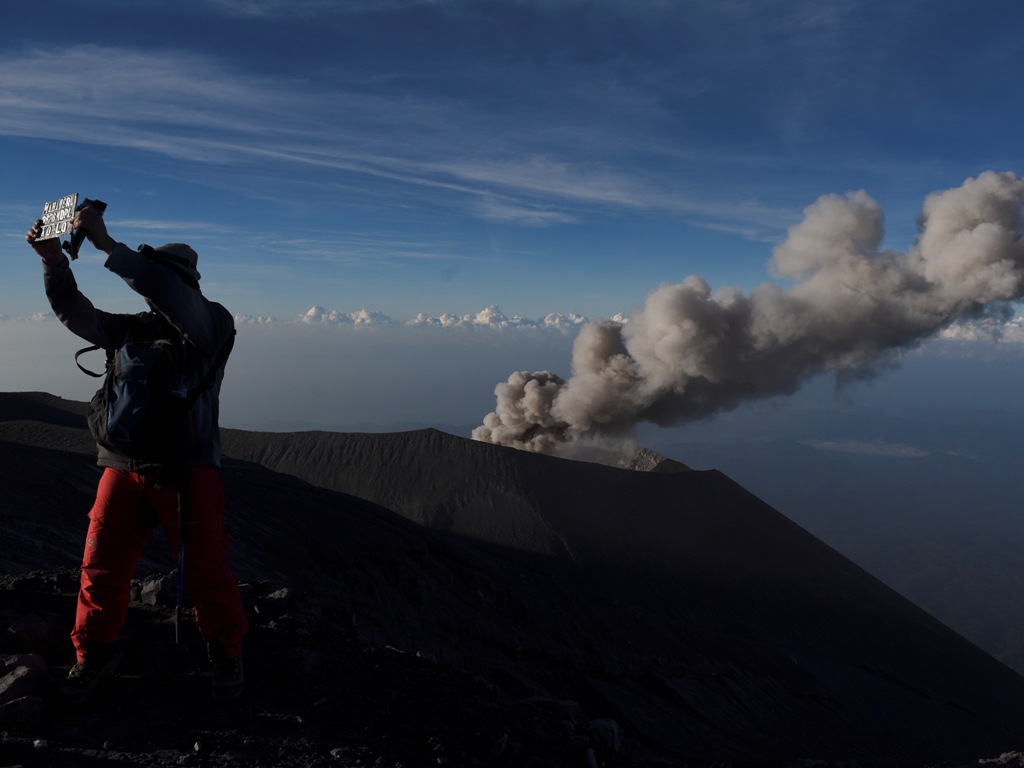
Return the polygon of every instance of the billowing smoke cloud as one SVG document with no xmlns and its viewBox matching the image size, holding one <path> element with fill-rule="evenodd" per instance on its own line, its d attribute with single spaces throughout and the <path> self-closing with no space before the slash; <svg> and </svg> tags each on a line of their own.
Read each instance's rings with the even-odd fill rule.
<svg viewBox="0 0 1024 768">
<path fill-rule="evenodd" d="M 1024 242 L 1021 229 L 1024 181 L 1012 173 L 987 172 L 957 188 L 930 195 L 924 202 L 918 238 L 906 254 L 882 249 L 883 217 L 879 204 L 863 192 L 825 196 L 806 209 L 803 221 L 791 228 L 785 241 L 774 249 L 769 270 L 788 287 L 765 283 L 746 295 L 734 287 L 714 291 L 698 276 L 656 289 L 628 323 L 592 322 L 582 328 L 574 344 L 571 376 L 567 381 L 549 372 L 517 372 L 496 387 L 497 406 L 473 433 L 475 439 L 547 453 L 588 441 L 629 437 L 641 420 L 667 426 L 712 416 L 751 400 L 795 393 L 807 379 L 828 372 L 841 382 L 852 377 L 870 377 L 893 363 L 893 351 L 921 342 L 954 322 L 1024 296 Z"/>
</svg>

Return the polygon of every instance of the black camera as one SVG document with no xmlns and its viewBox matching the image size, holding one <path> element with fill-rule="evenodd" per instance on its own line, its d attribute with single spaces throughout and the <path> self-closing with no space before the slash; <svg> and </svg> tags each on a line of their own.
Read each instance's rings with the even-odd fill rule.
<svg viewBox="0 0 1024 768">
<path fill-rule="evenodd" d="M 71 260 L 77 259 L 79 250 L 87 234 L 82 229 L 76 229 L 71 231 L 71 237 L 70 241 L 65 241 L 62 245 L 63 250 L 69 254 Z M 87 207 L 92 207 L 102 216 L 108 206 L 105 202 L 86 198 L 81 203 L 76 206 L 75 211 L 77 212 Z"/>
</svg>

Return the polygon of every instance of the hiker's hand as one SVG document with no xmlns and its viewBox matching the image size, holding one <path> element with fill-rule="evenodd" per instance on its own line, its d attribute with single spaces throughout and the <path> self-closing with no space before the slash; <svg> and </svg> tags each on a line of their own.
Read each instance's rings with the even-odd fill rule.
<svg viewBox="0 0 1024 768">
<path fill-rule="evenodd" d="M 78 211 L 73 221 L 73 227 L 84 231 L 88 239 L 96 249 L 109 254 L 116 245 L 116 241 L 108 234 L 104 220 L 100 212 L 90 206 L 88 206 Z"/>
<path fill-rule="evenodd" d="M 43 221 L 39 218 L 26 234 L 26 240 L 32 248 L 42 259 L 47 265 L 54 266 L 65 260 L 59 238 L 52 238 L 44 240 L 38 240 L 43 228 Z"/>
</svg>

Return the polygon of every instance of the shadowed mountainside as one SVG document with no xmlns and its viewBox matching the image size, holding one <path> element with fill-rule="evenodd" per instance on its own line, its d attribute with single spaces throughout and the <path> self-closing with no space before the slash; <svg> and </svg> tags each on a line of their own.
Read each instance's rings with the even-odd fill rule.
<svg viewBox="0 0 1024 768">
<path fill-rule="evenodd" d="M 857 408 L 850 410 L 787 408 L 778 413 L 768 406 L 720 416 L 713 424 L 691 424 L 684 430 L 645 433 L 644 442 L 670 455 L 682 455 L 695 467 L 720 469 L 796 521 L 1018 672 L 1024 674 L 1024 600 L 1024 573 L 1019 566 L 1024 537 L 1019 477 L 1024 458 L 1024 414 L 986 410 L 983 402 L 976 409 Z"/>
<path fill-rule="evenodd" d="M 569 461 L 479 443 L 430 430 L 396 434 L 264 433 L 224 430 L 225 476 L 234 541 L 232 563 L 240 579 L 280 584 L 300 595 L 319 630 L 307 628 L 302 653 L 326 661 L 345 638 L 368 647 L 397 649 L 444 669 L 476 674 L 497 695 L 511 701 L 572 701 L 592 718 L 613 719 L 624 735 L 622 751 L 608 756 L 607 764 L 778 765 L 804 758 L 859 761 L 863 764 L 920 765 L 997 754 L 1024 745 L 1024 679 L 1004 667 L 716 471 L 640 472 Z M 2 568 L 9 574 L 74 567 L 96 478 L 91 441 L 81 423 L 84 406 L 39 394 L 1 394 L 0 399 L 0 459 L 6 492 L 0 502 L 6 541 Z M 160 573 L 172 566 L 166 553 L 151 547 L 142 569 Z M 316 691 L 327 685 L 333 667 L 322 663 L 300 673 L 316 676 Z M 518 764 L 492 757 L 483 764 Z M 259 654 L 259 632 L 248 653 Z"/>
</svg>

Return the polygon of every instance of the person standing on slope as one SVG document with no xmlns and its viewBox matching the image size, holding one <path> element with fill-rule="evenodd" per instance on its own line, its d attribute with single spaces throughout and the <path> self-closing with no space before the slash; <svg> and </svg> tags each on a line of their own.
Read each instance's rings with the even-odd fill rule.
<svg viewBox="0 0 1024 768">
<path fill-rule="evenodd" d="M 205 388 L 196 395 L 179 435 L 161 449 L 159 458 L 129 457 L 98 443 L 98 464 L 103 470 L 92 509 L 83 558 L 75 624 L 71 635 L 77 659 L 60 689 L 70 703 L 82 703 L 117 669 L 117 640 L 127 614 L 131 581 L 145 545 L 157 521 L 163 523 L 173 551 L 177 551 L 184 520 L 184 584 L 193 598 L 199 631 L 207 644 L 213 668 L 213 695 L 221 699 L 235 699 L 243 693 L 242 647 L 247 624 L 237 583 L 227 563 L 228 536 L 224 520 L 225 495 L 220 476 L 219 397 L 223 368 L 207 376 L 212 366 L 220 365 L 235 333 L 233 318 L 224 307 L 202 296 L 196 251 L 180 242 L 134 251 L 110 237 L 100 211 L 87 206 L 76 214 L 73 226 L 83 232 L 95 248 L 108 254 L 105 266 L 145 299 L 150 311 L 133 314 L 116 314 L 99 310 L 81 293 L 58 239 L 39 240 L 43 221 L 36 221 L 25 238 L 42 260 L 45 291 L 55 315 L 74 334 L 109 351 L 131 342 L 172 338 L 180 339 L 184 385 L 190 388 L 205 380 Z"/>
</svg>

